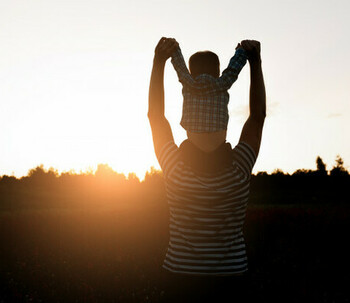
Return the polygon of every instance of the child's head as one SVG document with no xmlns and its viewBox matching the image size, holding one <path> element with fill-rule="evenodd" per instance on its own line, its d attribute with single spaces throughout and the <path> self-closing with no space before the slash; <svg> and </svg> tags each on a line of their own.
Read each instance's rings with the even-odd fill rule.
<svg viewBox="0 0 350 303">
<path fill-rule="evenodd" d="M 216 78 L 219 77 L 220 73 L 220 64 L 218 56 L 214 53 L 210 51 L 201 51 L 192 55 L 189 60 L 189 66 L 190 72 L 193 78 L 196 78 L 198 75 L 203 74 L 207 74 L 211 75 Z"/>
</svg>

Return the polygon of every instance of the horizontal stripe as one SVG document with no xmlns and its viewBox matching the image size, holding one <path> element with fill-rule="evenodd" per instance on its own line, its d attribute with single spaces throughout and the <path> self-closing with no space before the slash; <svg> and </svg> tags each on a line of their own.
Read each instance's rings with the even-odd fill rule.
<svg viewBox="0 0 350 303">
<path fill-rule="evenodd" d="M 170 240 L 175 237 L 181 237 L 186 238 L 186 239 L 200 242 L 207 241 L 212 241 L 213 237 L 211 235 L 203 234 L 202 235 L 197 233 L 188 232 L 184 233 L 176 229 L 177 228 L 171 228 L 173 229 L 169 229 Z M 217 234 L 214 235 L 215 239 L 221 242 L 225 241 L 228 242 L 235 240 L 239 238 L 243 238 L 243 235 L 241 227 L 238 232 L 219 235 Z"/>
<path fill-rule="evenodd" d="M 199 199 L 193 199 L 189 201 L 184 201 L 180 196 L 168 197 L 169 206 L 173 207 L 177 207 L 187 209 L 192 209 L 207 213 L 211 212 L 224 213 L 233 213 L 236 208 L 246 204 L 249 197 L 249 193 L 245 193 L 235 198 L 225 199 L 220 205 L 220 201 L 202 201 Z"/>
<path fill-rule="evenodd" d="M 171 237 L 170 242 L 176 245 L 182 245 L 190 248 L 194 251 L 198 250 L 199 251 L 204 248 L 208 248 L 213 250 L 216 249 L 222 249 L 229 248 L 232 252 L 240 250 L 245 249 L 245 244 L 243 239 L 239 242 L 234 240 L 226 243 L 214 242 L 212 239 L 212 242 L 200 243 L 202 242 L 191 241 L 183 237 Z"/>
<path fill-rule="evenodd" d="M 229 168 L 219 173 L 211 173 L 213 174 L 204 173 L 200 175 L 196 174 L 186 166 L 185 166 L 183 162 L 179 162 L 176 172 L 180 171 L 183 176 L 186 177 L 195 178 L 199 180 L 204 183 L 221 182 L 224 180 L 227 180 L 227 178 L 238 178 L 243 175 L 240 170 L 236 167 Z"/>
<path fill-rule="evenodd" d="M 219 230 L 214 229 L 210 230 L 211 229 L 189 228 L 185 228 L 181 226 L 181 227 L 172 223 L 171 222 L 169 229 L 169 233 L 170 237 L 182 237 L 187 239 L 191 239 L 194 241 L 199 240 L 197 241 L 203 242 L 205 239 L 212 242 L 214 238 L 215 239 L 220 240 L 221 243 L 224 240 L 230 241 L 235 238 L 238 234 L 242 232 L 242 227 L 240 226 L 236 227 L 232 227 L 224 229 L 217 229 Z"/>
<path fill-rule="evenodd" d="M 169 249 L 170 247 L 174 250 L 179 253 L 183 252 L 186 253 L 201 255 L 204 253 L 209 254 L 246 254 L 245 245 L 241 245 L 241 247 L 235 249 L 231 249 L 233 248 L 229 246 L 227 247 L 222 247 L 220 244 L 220 247 L 202 247 L 190 248 L 186 245 L 176 242 L 169 241 Z"/>
<path fill-rule="evenodd" d="M 170 211 L 170 219 L 174 220 L 175 221 L 179 221 L 183 224 L 190 226 L 190 225 L 199 226 L 203 226 L 204 229 L 207 225 L 209 229 L 211 227 L 228 226 L 232 223 L 234 224 L 235 222 L 243 220 L 245 217 L 245 209 L 236 212 L 231 215 L 231 214 L 225 218 L 221 218 L 219 219 L 215 218 L 187 216 L 188 215 L 179 215 L 174 212 Z"/>
<path fill-rule="evenodd" d="M 180 269 L 185 269 L 198 272 L 205 271 L 209 272 L 212 271 L 226 271 L 243 270 L 241 269 L 247 267 L 247 261 L 245 260 L 240 263 L 234 264 L 236 265 L 220 266 L 214 266 L 216 265 L 210 266 L 206 265 L 188 264 L 180 264 L 173 261 L 168 260 L 170 259 L 165 259 L 164 262 L 167 265 L 173 268 Z"/>
<path fill-rule="evenodd" d="M 185 177 L 180 169 L 177 167 L 174 172 L 170 181 L 177 186 L 181 186 L 187 188 L 187 187 L 195 189 L 196 188 L 203 188 L 207 190 L 226 191 L 230 189 L 234 186 L 238 186 L 247 181 L 247 178 L 235 175 L 228 176 L 222 180 L 215 179 L 206 181 L 206 182 L 202 180 L 198 180 L 198 178 L 192 177 Z"/>
<path fill-rule="evenodd" d="M 176 250 L 169 247 L 167 254 L 174 257 L 182 257 L 183 259 L 206 260 L 232 260 L 232 258 L 240 257 L 245 256 L 246 253 L 245 250 L 223 254 L 214 253 L 208 254 L 210 253 L 192 253 L 181 251 Z"/>
<path fill-rule="evenodd" d="M 202 224 L 194 223 L 190 221 L 176 220 L 171 216 L 170 219 L 170 224 L 175 228 L 183 228 L 197 230 L 209 231 L 214 232 L 218 232 L 226 230 L 227 232 L 231 232 L 229 231 L 234 228 L 239 228 L 243 225 L 245 216 L 242 219 L 231 222 L 226 224 L 218 223 L 216 224 L 212 223 Z"/>
<path fill-rule="evenodd" d="M 210 190 L 201 186 L 193 186 L 180 181 L 176 184 L 167 184 L 167 190 L 175 194 L 180 195 L 187 195 L 191 197 L 195 197 L 202 198 L 208 200 L 213 200 L 222 198 L 226 198 L 233 197 L 243 192 L 249 193 L 249 183 L 240 184 L 240 186 L 231 187 L 230 191 L 227 189 L 219 191 L 214 189 Z"/>
<path fill-rule="evenodd" d="M 241 141 L 239 145 L 240 146 L 244 147 L 245 150 L 247 155 L 250 159 L 251 163 L 254 164 L 256 160 L 256 158 L 255 151 L 251 148 L 249 144 L 246 143 Z"/>
<path fill-rule="evenodd" d="M 205 187 L 206 189 L 209 185 L 211 187 L 209 188 L 214 188 L 222 190 L 228 187 L 232 186 L 232 184 L 238 184 L 243 182 L 245 180 L 239 175 L 235 174 L 231 173 L 231 172 L 224 177 L 219 178 L 215 178 L 204 180 L 202 178 L 193 176 L 194 175 L 186 176 L 182 170 L 178 167 L 174 172 L 172 179 L 181 182 L 182 180 L 183 184 L 186 184 L 191 185 L 196 183 L 201 185 Z"/>
<path fill-rule="evenodd" d="M 163 145 L 163 146 L 160 151 L 159 155 L 159 159 L 162 163 L 163 162 L 164 156 L 168 154 L 168 152 L 169 148 L 173 146 L 173 141 L 170 141 Z"/>
<path fill-rule="evenodd" d="M 238 264 L 246 263 L 247 259 L 246 257 L 241 258 L 229 259 L 224 259 L 218 258 L 213 260 L 207 259 L 209 258 L 197 259 L 192 259 L 186 258 L 182 256 L 181 258 L 175 257 L 168 253 L 166 257 L 166 259 L 170 261 L 172 263 L 182 264 L 199 265 L 207 265 L 211 264 L 216 266 L 214 267 L 218 267 L 219 265 L 224 266 L 234 266 Z"/>
<path fill-rule="evenodd" d="M 235 271 L 228 271 L 224 272 L 220 271 L 216 272 L 215 271 L 209 272 L 191 272 L 184 270 L 180 270 L 169 267 L 164 264 L 161 266 L 166 270 L 173 273 L 186 275 L 197 276 L 223 276 L 221 277 L 230 276 L 238 276 L 247 272 L 248 268 L 247 266 L 242 268 L 243 269 L 238 269 Z"/>
<path fill-rule="evenodd" d="M 210 207 L 210 205 L 206 206 L 202 206 L 194 204 L 184 203 L 180 203 L 183 201 L 169 200 L 168 201 L 171 211 L 174 207 L 176 209 L 180 209 L 189 210 L 197 213 L 198 214 L 204 214 L 204 215 L 211 211 L 214 214 L 223 216 L 227 216 L 228 214 L 232 214 L 234 210 L 234 208 L 237 204 L 236 202 L 232 202 L 232 203 L 226 205 L 226 208 L 215 209 L 215 207 Z M 243 202 L 246 204 L 248 200 L 247 196 Z"/>
<path fill-rule="evenodd" d="M 217 209 L 215 212 L 201 211 L 192 210 L 186 207 L 187 206 L 183 203 L 173 203 L 175 207 L 170 207 L 170 211 L 171 213 L 188 215 L 194 219 L 199 218 L 208 218 L 206 219 L 215 218 L 220 220 L 224 220 L 234 214 L 238 214 L 242 212 L 242 211 L 246 212 L 247 203 L 242 204 L 239 202 L 234 203 L 229 211 L 224 209 L 219 211 Z"/>
</svg>

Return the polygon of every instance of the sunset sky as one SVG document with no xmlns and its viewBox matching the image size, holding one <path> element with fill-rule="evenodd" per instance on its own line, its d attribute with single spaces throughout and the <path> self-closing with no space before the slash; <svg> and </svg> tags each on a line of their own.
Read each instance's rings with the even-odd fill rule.
<svg viewBox="0 0 350 303">
<path fill-rule="evenodd" d="M 173 1 L 59 0 L 12 0 L 0 2 L 0 175 L 26 176 L 28 170 L 40 164 L 56 168 L 61 172 L 73 169 L 77 172 L 96 168 L 98 163 L 108 163 L 115 171 L 127 173 L 134 170 L 141 178 L 151 166 L 159 167 L 153 151 L 151 133 L 147 117 L 148 88 L 155 45 L 162 36 L 177 38 L 187 62 L 190 55 L 199 50 L 213 50 L 220 58 L 222 71 L 227 65 L 237 43 L 244 39 L 261 40 L 263 69 L 267 94 L 267 116 L 260 155 L 253 171 L 273 171 L 276 167 L 291 173 L 299 168 L 315 168 L 315 159 L 319 154 L 331 170 L 337 153 L 342 156 L 348 169 L 350 164 L 350 141 L 347 133 L 350 129 L 350 34 L 350 1 L 297 0 L 289 1 L 225 1 L 181 0 Z M 237 143 L 244 122 L 248 116 L 249 70 L 247 65 L 230 91 L 228 140 L 233 146 Z M 180 144 L 185 138 L 185 132 L 179 125 L 182 107 L 181 87 L 170 62 L 166 65 L 165 80 L 166 115 L 172 127 L 176 143 Z"/>
</svg>

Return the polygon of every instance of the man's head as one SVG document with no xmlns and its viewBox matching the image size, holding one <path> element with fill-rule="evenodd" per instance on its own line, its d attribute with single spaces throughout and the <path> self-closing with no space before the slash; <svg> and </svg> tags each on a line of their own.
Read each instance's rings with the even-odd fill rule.
<svg viewBox="0 0 350 303">
<path fill-rule="evenodd" d="M 220 73 L 220 64 L 218 56 L 214 53 L 210 51 L 201 51 L 192 55 L 189 60 L 189 66 L 190 72 L 193 78 L 196 78 L 198 75 L 203 74 L 207 74 L 211 75 L 216 78 L 219 77 Z"/>
</svg>

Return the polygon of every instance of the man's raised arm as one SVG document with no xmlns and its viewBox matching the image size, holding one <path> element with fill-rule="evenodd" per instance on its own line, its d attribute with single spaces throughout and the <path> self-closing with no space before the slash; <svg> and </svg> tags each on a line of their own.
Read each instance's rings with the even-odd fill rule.
<svg viewBox="0 0 350 303">
<path fill-rule="evenodd" d="M 241 44 L 248 54 L 248 59 L 250 66 L 251 81 L 250 88 L 250 100 L 249 102 L 250 114 L 243 128 L 240 139 L 239 141 L 247 143 L 252 147 L 257 157 L 259 152 L 261 141 L 263 126 L 266 115 L 266 94 L 261 64 L 260 47 L 260 42 L 253 40 L 245 40 L 241 42 Z"/>
<path fill-rule="evenodd" d="M 164 69 L 166 61 L 174 50 L 177 42 L 173 39 L 161 38 L 155 50 L 155 54 L 154 58 L 149 91 L 149 99 L 148 116 L 151 126 L 154 146 L 157 157 L 161 149 L 166 143 L 173 140 L 171 128 L 164 114 Z"/>
</svg>

